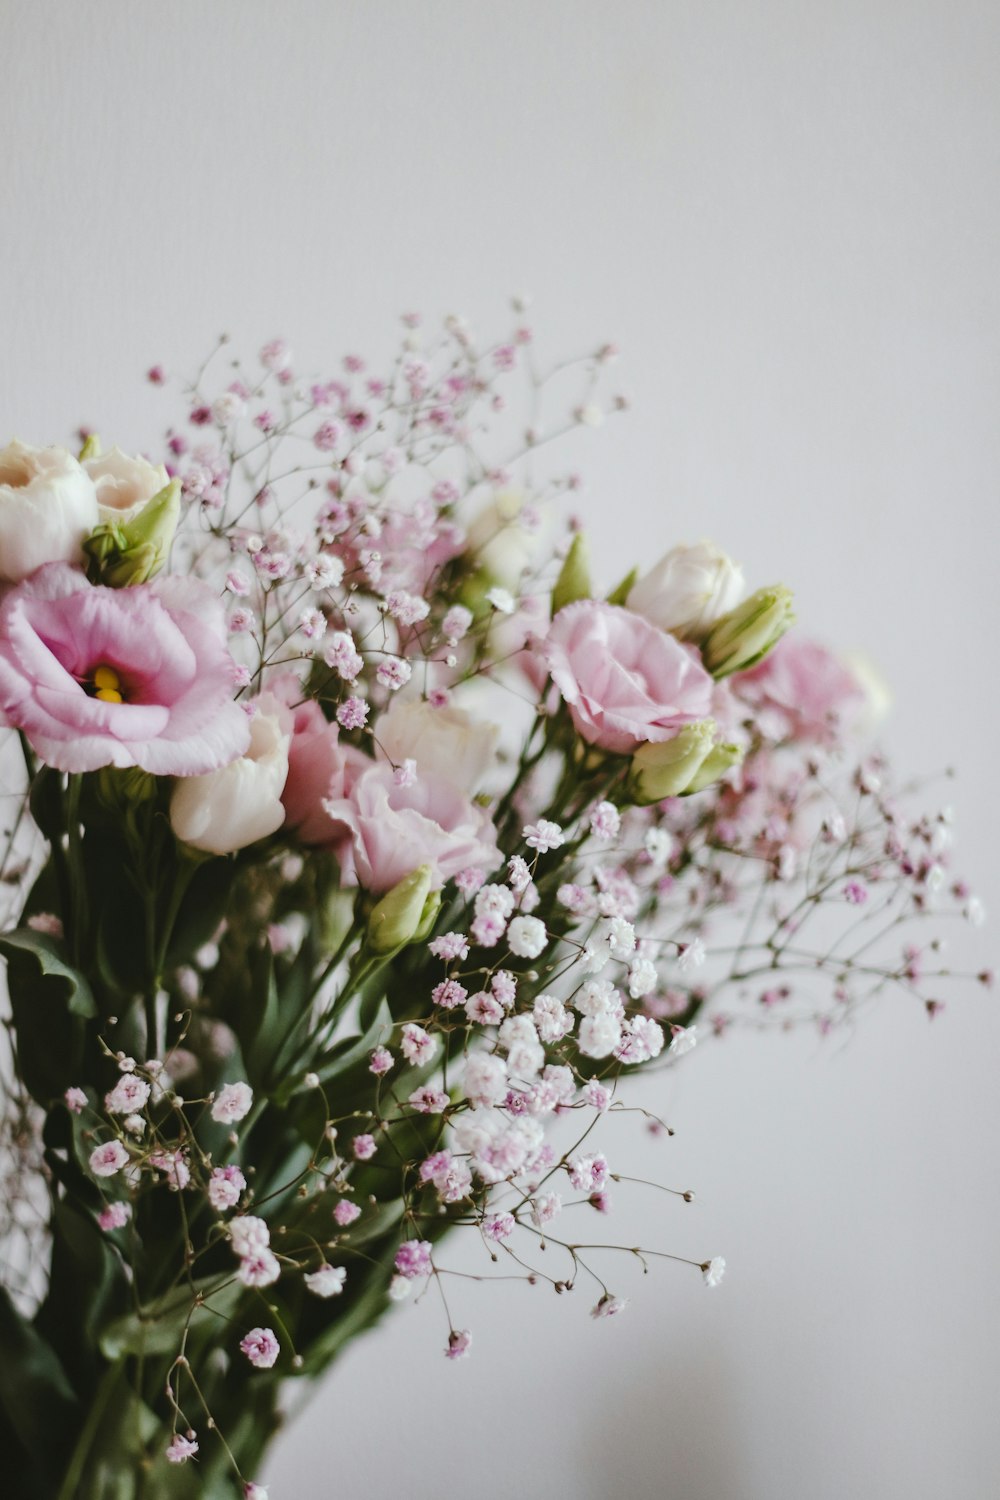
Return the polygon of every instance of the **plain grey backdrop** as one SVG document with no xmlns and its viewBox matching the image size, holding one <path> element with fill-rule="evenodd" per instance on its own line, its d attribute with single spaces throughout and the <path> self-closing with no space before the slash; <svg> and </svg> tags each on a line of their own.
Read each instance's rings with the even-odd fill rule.
<svg viewBox="0 0 1000 1500">
<path fill-rule="evenodd" d="M 615 339 L 632 413 L 578 442 L 584 509 L 610 582 L 640 555 L 708 534 L 742 560 L 751 579 L 792 584 L 805 626 L 829 640 L 869 650 L 896 694 L 886 738 L 907 772 L 958 767 L 958 780 L 933 794 L 955 806 L 960 869 L 999 914 L 996 872 L 998 345 L 1000 11 L 993 0 L 520 0 L 174 1 L 168 5 L 1 0 L 0 435 L 61 442 L 83 421 L 128 449 L 153 443 L 165 409 L 140 378 L 152 361 L 190 370 L 223 329 L 248 348 L 283 332 L 304 369 L 325 367 L 349 349 L 386 349 L 400 310 L 461 311 L 486 329 L 503 327 L 507 293 L 529 291 L 540 345 L 556 354 Z M 679 1132 L 670 1146 L 620 1145 L 642 1174 L 698 1189 L 696 1204 L 630 1196 L 621 1231 L 687 1254 L 726 1254 L 731 1272 L 717 1293 L 674 1266 L 627 1287 L 634 1305 L 612 1324 L 591 1324 L 583 1301 L 467 1283 L 455 1302 L 476 1337 L 473 1358 L 455 1367 L 440 1357 L 446 1328 L 433 1301 L 407 1307 L 349 1354 L 279 1444 L 268 1475 L 272 1500 L 436 1500 L 443 1495 L 710 1500 L 986 1500 L 1000 1491 L 995 1435 L 998 1364 L 997 997 L 954 983 L 938 1021 L 890 1000 L 846 1044 L 748 1035 L 698 1052 L 659 1101 Z M 976 969 L 997 952 L 997 926 L 952 935 L 955 960 Z"/>
</svg>

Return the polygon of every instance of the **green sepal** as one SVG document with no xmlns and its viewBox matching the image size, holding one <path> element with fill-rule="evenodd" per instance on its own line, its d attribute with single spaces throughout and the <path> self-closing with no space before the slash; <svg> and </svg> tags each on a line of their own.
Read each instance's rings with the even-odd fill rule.
<svg viewBox="0 0 1000 1500">
<path fill-rule="evenodd" d="M 612 605 L 625 606 L 629 595 L 637 580 L 639 573 L 638 567 L 634 567 L 620 582 L 607 597 L 607 602 Z"/>
<path fill-rule="evenodd" d="M 568 604 L 592 597 L 592 589 L 589 564 L 589 547 L 584 532 L 576 532 L 552 592 L 552 612 L 553 616 Z"/>
</svg>

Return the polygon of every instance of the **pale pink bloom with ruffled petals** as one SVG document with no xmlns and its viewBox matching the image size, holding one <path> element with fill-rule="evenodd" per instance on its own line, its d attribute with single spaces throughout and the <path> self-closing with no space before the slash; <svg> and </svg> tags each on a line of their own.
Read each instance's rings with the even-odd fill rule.
<svg viewBox="0 0 1000 1500">
<path fill-rule="evenodd" d="M 9 724 L 23 731 L 38 755 L 50 766 L 66 772 L 92 771 L 105 766 L 138 767 L 157 775 L 188 776 L 206 774 L 230 762 L 246 750 L 250 731 L 246 715 L 233 700 L 234 663 L 227 649 L 223 608 L 207 586 L 191 578 L 165 577 L 137 587 L 114 589 L 89 584 L 82 573 L 60 562 L 45 566 L 5 595 L 0 606 L 0 706 Z M 110 668 L 120 681 L 122 702 L 103 701 L 94 695 L 94 674 L 99 667 Z"/>
<path fill-rule="evenodd" d="M 378 764 L 365 771 L 354 784 L 348 796 L 323 802 L 329 817 L 348 830 L 350 840 L 341 853 L 343 872 L 367 890 L 383 893 L 424 864 L 431 866 L 435 887 L 468 867 L 495 868 L 500 862 L 494 827 L 486 813 L 443 776 L 425 771 L 410 787 L 397 785 L 390 765 Z"/>
<path fill-rule="evenodd" d="M 538 648 L 583 740 L 607 750 L 626 754 L 645 742 L 660 742 L 672 738 L 684 724 L 707 717 L 711 708 L 713 683 L 695 651 L 628 610 L 599 601 L 581 600 L 560 610 Z"/>
<path fill-rule="evenodd" d="M 859 716 L 865 704 L 866 693 L 855 676 L 833 653 L 816 641 L 801 638 L 792 633 L 781 640 L 757 667 L 730 679 L 733 691 L 756 708 L 770 710 L 778 721 L 774 729 L 795 739 L 808 742 L 831 743 L 852 718 Z"/>
</svg>

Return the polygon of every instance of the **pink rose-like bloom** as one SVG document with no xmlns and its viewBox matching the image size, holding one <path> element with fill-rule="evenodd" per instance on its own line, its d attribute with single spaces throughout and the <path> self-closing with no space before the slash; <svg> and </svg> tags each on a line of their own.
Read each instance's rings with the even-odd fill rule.
<svg viewBox="0 0 1000 1500">
<path fill-rule="evenodd" d="M 322 806 L 324 799 L 339 799 L 347 796 L 352 784 L 371 763 L 370 759 L 352 746 L 339 744 L 339 725 L 327 721 L 317 702 L 310 699 L 298 702 L 303 692 L 297 678 L 279 678 L 272 686 L 274 693 L 293 709 L 292 735 L 288 755 L 288 773 L 282 796 L 286 814 L 285 826 L 303 844 L 319 847 L 333 847 L 345 831 L 333 822 Z"/>
<path fill-rule="evenodd" d="M 771 710 L 778 719 L 780 731 L 795 739 L 808 742 L 831 743 L 845 720 L 863 708 L 866 694 L 858 680 L 834 654 L 817 642 L 801 638 L 793 633 L 784 637 L 758 666 L 731 679 L 731 686 L 739 696 L 759 709 Z"/>
<path fill-rule="evenodd" d="M 487 815 L 445 777 L 426 771 L 410 787 L 396 784 L 391 767 L 381 763 L 365 771 L 352 786 L 349 796 L 323 802 L 329 817 L 346 828 L 350 839 L 341 854 L 343 873 L 371 892 L 385 892 L 422 865 L 431 865 L 436 888 L 466 867 L 495 868 L 500 861 L 494 828 Z"/>
<path fill-rule="evenodd" d="M 240 1349 L 247 1357 L 252 1365 L 257 1368 L 268 1369 L 273 1367 L 280 1352 L 280 1345 L 273 1331 L 269 1328 L 258 1327 L 251 1330 L 240 1342 Z"/>
<path fill-rule="evenodd" d="M 0 604 L 0 706 L 9 724 L 21 730 L 46 764 L 66 772 L 92 771 L 105 766 L 138 767 L 157 775 L 192 776 L 212 772 L 242 754 L 249 742 L 249 721 L 232 697 L 234 664 L 225 644 L 225 625 L 221 606 L 207 586 L 191 578 L 163 577 L 145 585 L 119 589 L 90 585 L 82 573 L 60 562 L 47 565 L 9 592 Z M 110 668 L 120 684 L 121 703 L 95 697 L 94 675 L 99 667 Z"/>
<path fill-rule="evenodd" d="M 644 742 L 660 742 L 672 738 L 684 724 L 707 717 L 711 708 L 713 682 L 694 651 L 625 608 L 584 599 L 564 607 L 556 616 L 539 648 L 555 684 L 569 708 L 576 730 L 587 742 L 614 753 L 628 753 Z"/>
</svg>

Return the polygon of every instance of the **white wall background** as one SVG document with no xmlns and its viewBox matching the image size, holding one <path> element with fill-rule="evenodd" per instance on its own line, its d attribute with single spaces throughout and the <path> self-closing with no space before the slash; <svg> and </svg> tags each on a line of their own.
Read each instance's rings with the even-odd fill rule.
<svg viewBox="0 0 1000 1500">
<path fill-rule="evenodd" d="M 602 433 L 580 435 L 587 510 L 612 576 L 634 557 L 707 532 L 744 561 L 750 578 L 790 581 L 814 632 L 871 649 L 896 689 L 890 744 L 914 772 L 956 764 L 961 866 L 996 913 L 997 554 L 1000 198 L 1000 12 L 993 0 L 516 0 L 500 5 L 414 0 L 176 0 L 168 5 L 1 0 L 0 430 L 44 444 L 87 422 L 128 447 L 153 442 L 164 408 L 140 378 L 153 359 L 188 370 L 224 328 L 251 348 L 278 330 L 311 368 L 354 348 L 385 349 L 400 309 L 455 310 L 499 326 L 507 291 L 531 290 L 539 336 L 555 352 L 616 338 L 635 411 Z M 593 1326 L 582 1303 L 516 1287 L 461 1295 L 476 1357 L 455 1367 L 440 1358 L 443 1326 L 432 1302 L 408 1308 L 351 1353 L 278 1447 L 269 1476 L 274 1500 L 450 1495 L 698 1500 L 984 1500 L 1000 1491 L 995 1429 L 998 1365 L 997 998 L 955 984 L 935 1025 L 900 1002 L 887 1003 L 845 1050 L 810 1039 L 740 1038 L 696 1054 L 665 1104 L 679 1134 L 669 1146 L 642 1148 L 646 1173 L 699 1189 L 697 1205 L 639 1200 L 642 1238 L 697 1255 L 725 1252 L 732 1274 L 714 1295 L 676 1267 L 637 1286 L 630 1316 Z M 996 927 L 954 946 L 973 968 L 997 952 Z"/>
</svg>

